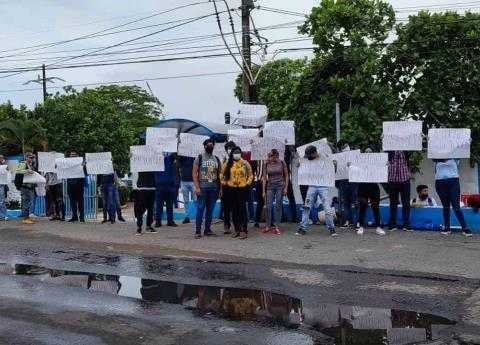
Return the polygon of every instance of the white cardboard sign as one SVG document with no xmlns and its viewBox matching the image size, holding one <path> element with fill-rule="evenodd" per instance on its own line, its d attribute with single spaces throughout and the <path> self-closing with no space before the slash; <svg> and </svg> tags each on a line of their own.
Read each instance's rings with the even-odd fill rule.
<svg viewBox="0 0 480 345">
<path fill-rule="evenodd" d="M 300 166 L 298 172 L 298 184 L 308 186 L 314 186 L 335 187 L 335 170 L 334 165 L 332 160 L 328 158 L 324 159 L 320 159 L 310 160 L 304 158 L 300 160 Z"/>
<path fill-rule="evenodd" d="M 443 129 L 430 129 L 428 133 L 428 159 L 442 159 L 455 158 L 459 159 L 466 158 L 470 158 L 471 133 L 471 129 L 464 129 L 450 128 L 446 129 L 442 128 Z"/>
<path fill-rule="evenodd" d="M 422 129 L 423 121 L 390 121 L 388 122 L 383 122 L 383 151 L 422 151 Z"/>
<path fill-rule="evenodd" d="M 308 144 L 301 146 L 296 149 L 298 154 L 300 158 L 304 158 L 305 156 L 305 151 L 308 146 L 314 146 L 317 148 L 317 152 L 322 155 L 324 156 L 328 156 L 332 155 L 332 151 L 330 145 L 329 147 L 328 142 L 326 138 L 321 139 Z"/>
<path fill-rule="evenodd" d="M 10 181 L 10 174 L 8 170 L 7 171 L 8 166 L 6 165 L 0 165 L 0 185 L 8 185 Z"/>
<path fill-rule="evenodd" d="M 279 158 L 283 161 L 285 154 L 285 144 L 280 140 L 276 138 L 268 137 L 261 137 L 263 138 L 258 137 L 253 139 L 251 155 L 251 160 L 267 160 L 268 156 L 272 149 L 276 149 L 279 153 Z"/>
<path fill-rule="evenodd" d="M 357 183 L 384 183 L 388 182 L 388 153 L 362 153 L 355 158 L 351 163 L 348 171 L 349 173 L 349 181 Z"/>
<path fill-rule="evenodd" d="M 103 152 L 101 153 L 86 153 L 86 157 L 87 173 L 93 175 L 106 175 L 113 174 L 114 172 L 111 152 Z"/>
<path fill-rule="evenodd" d="M 210 138 L 207 136 L 198 135 L 187 133 L 180 133 L 180 139 L 178 147 L 178 155 L 182 156 L 187 157 L 197 158 L 204 150 L 203 142 Z"/>
<path fill-rule="evenodd" d="M 43 176 L 36 172 L 31 173 L 33 174 L 25 174 L 23 179 L 23 183 L 30 184 L 44 184 L 46 183 L 46 179 Z"/>
<path fill-rule="evenodd" d="M 146 145 L 150 146 L 154 145 L 163 147 L 163 152 L 167 152 L 172 153 L 177 152 L 178 148 L 178 144 L 177 129 L 175 128 L 162 128 L 148 127 L 146 131 Z"/>
<path fill-rule="evenodd" d="M 347 179 L 349 178 L 348 173 L 348 167 L 349 163 L 351 163 L 355 160 L 357 156 L 361 154 L 361 150 L 348 150 L 350 151 L 345 151 L 340 153 L 334 154 L 332 157 L 333 160 L 336 161 L 336 180 L 340 180 Z"/>
<path fill-rule="evenodd" d="M 56 171 L 55 166 L 55 160 L 57 159 L 64 158 L 64 154 L 63 153 L 53 152 L 38 152 L 38 171 L 46 173 L 49 172 L 54 172 Z"/>
<path fill-rule="evenodd" d="M 295 145 L 295 125 L 294 121 L 273 121 L 265 123 L 263 133 L 265 137 L 272 137 L 277 138 L 283 141 L 287 145 Z"/>
<path fill-rule="evenodd" d="M 252 149 L 252 143 L 254 138 L 258 138 L 259 133 L 259 129 L 235 129 L 233 130 L 228 130 L 229 141 L 232 141 L 238 146 L 245 152 L 250 152 Z"/>
<path fill-rule="evenodd" d="M 153 172 L 164 171 L 164 158 L 162 148 L 158 146 L 149 146 L 144 145 L 140 146 L 130 146 L 130 170 L 132 173 L 145 172 Z"/>
<path fill-rule="evenodd" d="M 56 168 L 56 172 L 59 179 L 80 178 L 86 177 L 85 176 L 83 162 L 84 162 L 83 157 L 73 157 L 69 158 L 59 158 L 55 160 Z"/>
<path fill-rule="evenodd" d="M 267 119 L 268 113 L 268 109 L 265 105 L 251 104 L 241 104 L 238 112 L 233 121 L 234 124 L 242 126 L 251 127 L 260 127 L 264 125 Z"/>
</svg>

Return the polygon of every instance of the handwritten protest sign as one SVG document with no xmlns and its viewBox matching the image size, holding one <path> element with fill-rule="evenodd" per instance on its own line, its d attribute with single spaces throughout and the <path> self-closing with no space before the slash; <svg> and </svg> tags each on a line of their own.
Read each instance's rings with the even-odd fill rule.
<svg viewBox="0 0 480 345">
<path fill-rule="evenodd" d="M 132 173 L 145 172 L 153 172 L 164 171 L 164 158 L 162 148 L 157 146 L 148 146 L 145 145 L 141 146 L 130 146 L 130 170 Z"/>
<path fill-rule="evenodd" d="M 87 173 L 93 175 L 104 175 L 113 174 L 114 172 L 111 152 L 103 152 L 101 153 L 86 153 L 86 157 Z"/>
<path fill-rule="evenodd" d="M 300 166 L 298 172 L 298 185 L 316 186 L 335 187 L 335 170 L 333 162 L 330 158 L 310 160 L 304 158 L 300 160 Z"/>
<path fill-rule="evenodd" d="M 180 133 L 180 139 L 178 149 L 178 155 L 182 156 L 195 158 L 199 156 L 204 150 L 203 142 L 210 138 L 207 136 L 197 135 L 186 133 Z"/>
<path fill-rule="evenodd" d="M 355 157 L 351 163 L 349 169 L 349 181 L 359 183 L 384 183 L 388 181 L 388 153 L 364 153 Z"/>
<path fill-rule="evenodd" d="M 446 129 L 430 129 L 428 133 L 428 159 L 466 158 L 470 158 L 471 133 L 471 129 L 456 129 L 452 128 Z"/>
<path fill-rule="evenodd" d="M 8 170 L 7 171 L 8 166 L 6 165 L 0 165 L 0 185 L 8 185 L 10 181 L 10 174 Z"/>
<path fill-rule="evenodd" d="M 390 121 L 383 123 L 383 151 L 422 151 L 422 121 Z"/>
<path fill-rule="evenodd" d="M 46 183 L 46 179 L 43 176 L 36 172 L 31 173 L 33 174 L 25 174 L 23 179 L 23 183 L 28 184 L 44 184 Z"/>
<path fill-rule="evenodd" d="M 85 176 L 83 162 L 83 157 L 74 157 L 70 158 L 59 158 L 55 160 L 56 168 L 57 175 L 59 179 L 80 178 L 86 177 Z"/>
<path fill-rule="evenodd" d="M 249 127 L 259 127 L 263 126 L 267 119 L 268 113 L 268 109 L 265 105 L 251 104 L 243 104 L 239 106 L 239 110 L 237 114 L 233 120 L 233 123 L 237 125 Z"/>
<path fill-rule="evenodd" d="M 57 159 L 64 158 L 64 154 L 56 152 L 38 152 L 38 171 L 46 173 L 47 172 L 55 172 L 55 160 Z"/>
<path fill-rule="evenodd" d="M 148 127 L 146 131 L 146 145 L 150 146 L 154 145 L 162 147 L 163 152 L 177 152 L 178 147 L 177 128 L 160 128 Z"/>
<path fill-rule="evenodd" d="M 272 149 L 276 149 L 279 153 L 280 160 L 283 160 L 285 155 L 285 144 L 280 140 L 276 138 L 268 137 L 261 137 L 263 138 L 258 137 L 253 139 L 251 155 L 251 160 L 267 160 L 268 156 Z"/>
<path fill-rule="evenodd" d="M 273 121 L 265 123 L 264 129 L 264 133 L 263 131 L 265 137 L 272 137 L 277 138 L 283 141 L 287 145 L 295 145 L 295 125 L 294 121 Z"/>
<path fill-rule="evenodd" d="M 337 181 L 338 180 L 348 179 L 348 167 L 349 163 L 351 163 L 355 160 L 357 156 L 361 154 L 361 150 L 348 150 L 350 151 L 345 151 L 340 153 L 334 154 L 332 159 L 336 162 L 336 173 L 335 177 Z"/>
<path fill-rule="evenodd" d="M 258 138 L 259 134 L 259 129 L 235 129 L 233 130 L 228 130 L 229 141 L 232 141 L 238 146 L 245 152 L 250 152 L 252 149 L 252 143 L 254 138 Z"/>
<path fill-rule="evenodd" d="M 305 151 L 308 146 L 314 146 L 317 148 L 317 152 L 321 155 L 325 156 L 329 156 L 332 155 L 332 150 L 328 143 L 327 139 L 325 138 L 324 138 L 317 141 L 301 146 L 296 149 L 298 154 L 300 158 L 304 158 L 305 156 Z"/>
<path fill-rule="evenodd" d="M 227 158 L 227 153 L 225 150 L 225 144 L 227 143 L 216 143 L 214 147 L 214 152 L 212 153 L 222 161 Z"/>
</svg>

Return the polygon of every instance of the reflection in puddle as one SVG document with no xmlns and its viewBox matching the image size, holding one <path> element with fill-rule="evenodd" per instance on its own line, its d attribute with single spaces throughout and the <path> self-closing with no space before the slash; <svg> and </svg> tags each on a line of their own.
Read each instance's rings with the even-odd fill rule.
<svg viewBox="0 0 480 345">
<path fill-rule="evenodd" d="M 456 323 L 442 317 L 409 311 L 330 304 L 317 304 L 313 307 L 306 305 L 299 299 L 285 295 L 273 293 L 269 291 L 194 285 L 124 276 L 108 275 L 85 272 L 62 271 L 27 265 L 18 265 L 10 266 L 0 264 L 0 273 L 36 276 L 41 281 L 75 287 L 80 287 L 93 291 L 104 292 L 137 299 L 147 302 L 161 302 L 182 305 L 192 310 L 198 315 L 204 317 L 212 315 L 234 321 L 252 321 L 298 329 L 302 325 L 332 337 L 336 345 L 386 344 L 391 345 L 401 345 L 437 339 L 440 330 Z"/>
</svg>

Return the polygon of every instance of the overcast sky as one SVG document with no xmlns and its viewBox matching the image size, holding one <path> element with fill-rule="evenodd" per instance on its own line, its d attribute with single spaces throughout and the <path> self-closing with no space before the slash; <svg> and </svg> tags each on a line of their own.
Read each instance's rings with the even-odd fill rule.
<svg viewBox="0 0 480 345">
<path fill-rule="evenodd" d="M 163 29 L 169 25 L 157 26 L 162 23 L 205 15 L 213 13 L 213 4 L 204 4 L 190 7 L 138 22 L 112 31 L 133 29 L 144 26 L 152 27 L 61 44 L 44 49 L 10 50 L 36 45 L 67 40 L 106 29 L 162 11 L 201 0 L 84 0 L 80 1 L 66 0 L 0 0 L 0 34 L 1 44 L 0 53 L 1 69 L 54 64 L 57 58 L 73 57 L 94 51 L 85 49 L 105 47 Z M 225 111 L 234 111 L 237 104 L 233 94 L 235 74 L 149 81 L 152 91 L 164 103 L 167 117 L 182 117 L 213 122 L 222 122 Z M 66 84 L 57 80 L 55 85 L 77 84 L 164 77 L 209 73 L 235 72 L 238 68 L 230 56 L 212 59 L 136 64 L 46 71 L 48 77 L 54 76 L 66 80 Z M 143 56 L 165 55 L 161 58 L 224 53 L 218 45 L 222 44 L 219 37 L 206 40 L 193 40 L 176 45 L 145 48 L 141 50 L 157 50 L 127 55 L 92 56 L 61 62 L 65 64 L 105 61 Z M 166 40 L 174 38 L 214 34 L 219 32 L 214 16 L 137 41 L 131 42 L 142 44 L 119 46 L 108 51 L 115 51 L 164 44 Z M 28 72 L 7 78 L 1 78 L 6 74 L 0 74 L 0 102 L 10 101 L 16 105 L 25 104 L 30 107 L 43 100 L 41 89 L 22 92 L 4 92 L 10 90 L 30 88 L 37 89 L 39 85 L 32 83 L 23 86 L 26 81 L 37 78 L 38 72 Z M 304 13 L 306 14 L 319 0 L 258 0 L 257 5 Z M 396 17 L 407 17 L 406 8 L 416 6 L 426 7 L 460 3 L 465 0 L 390 0 L 391 4 L 400 11 Z M 257 28 L 300 20 L 301 17 L 256 10 L 252 14 Z M 262 35 L 271 41 L 301 37 L 293 27 L 286 29 L 261 31 Z M 278 48 L 305 47 L 311 46 L 309 40 L 276 44 L 269 47 L 267 59 L 271 59 Z M 306 53 L 277 54 L 276 58 L 302 56 Z M 241 29 L 238 15 L 234 14 L 236 31 Z M 223 16 L 224 31 L 229 32 L 228 18 Z M 232 7 L 238 7 L 241 0 L 227 0 Z M 139 86 L 146 87 L 145 82 L 137 82 Z M 209 50 L 193 54 L 193 50 Z M 223 4 L 218 5 L 223 10 Z"/>
</svg>

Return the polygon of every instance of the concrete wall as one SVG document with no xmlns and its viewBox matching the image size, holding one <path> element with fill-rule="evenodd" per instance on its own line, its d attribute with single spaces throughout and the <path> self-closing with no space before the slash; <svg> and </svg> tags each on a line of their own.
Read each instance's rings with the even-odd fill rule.
<svg viewBox="0 0 480 345">
<path fill-rule="evenodd" d="M 412 198 L 416 195 L 416 186 L 420 184 L 428 185 L 430 189 L 430 195 L 434 197 L 438 203 L 441 203 L 435 190 L 435 180 L 434 165 L 432 160 L 424 159 L 421 164 L 420 169 L 420 173 L 416 174 L 413 176 L 411 192 Z M 479 193 L 479 174 L 478 165 L 472 168 L 469 160 L 462 159 L 460 162 L 460 174 L 461 190 L 462 194 L 475 194 Z"/>
</svg>

